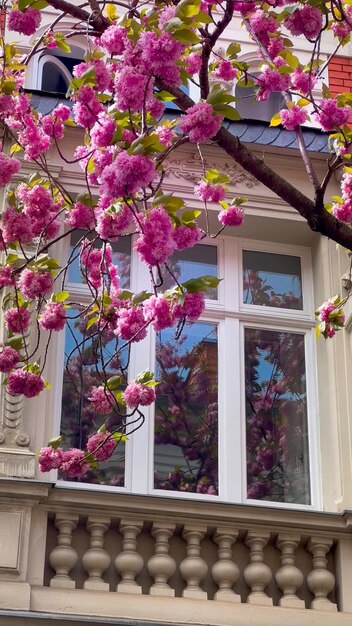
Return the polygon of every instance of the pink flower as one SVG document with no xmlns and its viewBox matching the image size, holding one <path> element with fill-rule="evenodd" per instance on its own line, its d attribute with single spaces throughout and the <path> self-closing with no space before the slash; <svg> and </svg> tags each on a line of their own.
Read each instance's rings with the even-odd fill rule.
<svg viewBox="0 0 352 626">
<path fill-rule="evenodd" d="M 94 458 L 98 461 L 103 461 L 111 457 L 116 447 L 117 443 L 116 441 L 108 431 L 104 433 L 96 433 L 89 438 L 87 442 L 87 449 L 90 454 L 94 455 Z"/>
<path fill-rule="evenodd" d="M 7 390 L 10 395 L 16 395 L 23 394 L 27 398 L 31 398 L 37 396 L 45 387 L 44 381 L 41 376 L 22 369 L 18 369 L 10 373 L 7 382 Z"/>
<path fill-rule="evenodd" d="M 163 29 L 164 25 L 170 20 L 174 18 L 176 14 L 177 7 L 173 6 L 166 6 L 166 7 L 162 9 L 159 15 L 158 25 L 160 29 Z"/>
<path fill-rule="evenodd" d="M 316 39 L 318 36 L 322 28 L 322 13 L 320 9 L 306 4 L 304 7 L 296 9 L 292 14 L 285 18 L 284 23 L 285 27 L 289 29 L 292 35 L 298 36 L 302 34 L 309 39 Z"/>
<path fill-rule="evenodd" d="M 346 223 L 352 224 L 352 197 L 341 204 L 337 203 L 333 205 L 332 210 L 332 214 L 339 220 Z"/>
<path fill-rule="evenodd" d="M 164 112 L 165 108 L 165 104 L 160 100 L 154 97 L 150 98 L 146 101 L 146 109 L 150 114 L 153 118 L 157 119 L 161 118 Z"/>
<path fill-rule="evenodd" d="M 29 36 L 35 33 L 39 26 L 41 21 L 41 15 L 39 10 L 31 8 L 26 8 L 25 12 L 15 9 L 10 10 L 7 24 L 10 31 L 13 31 Z"/>
<path fill-rule="evenodd" d="M 319 314 L 318 318 L 320 322 L 321 321 L 329 322 L 330 320 L 330 314 L 334 311 L 336 310 L 336 305 L 333 304 L 331 300 L 327 300 L 318 308 Z"/>
<path fill-rule="evenodd" d="M 96 231 L 103 240 L 116 241 L 121 234 L 123 234 L 132 222 L 132 213 L 128 205 L 124 204 L 114 204 L 106 210 L 96 211 L 97 220 Z"/>
<path fill-rule="evenodd" d="M 2 152 L 0 152 L 0 187 L 1 187 L 9 183 L 15 174 L 20 170 L 21 166 L 20 161 L 12 157 L 8 157 Z"/>
<path fill-rule="evenodd" d="M 139 112 L 143 109 L 144 102 L 152 96 L 154 83 L 154 79 L 145 72 L 134 67 L 128 66 L 122 66 L 116 74 L 115 83 L 115 96 L 117 108 L 123 111 L 128 111 L 129 109 L 134 112 Z"/>
<path fill-rule="evenodd" d="M 188 134 L 191 142 L 196 143 L 202 143 L 215 136 L 221 127 L 222 119 L 223 119 L 221 115 L 215 115 L 211 105 L 205 102 L 199 102 L 187 110 L 186 114 L 180 117 L 179 126 L 184 134 Z"/>
<path fill-rule="evenodd" d="M 159 126 L 155 129 L 155 133 L 158 137 L 160 142 L 161 143 L 167 147 L 169 147 L 173 141 L 177 136 L 171 129 L 166 126 Z"/>
<path fill-rule="evenodd" d="M 147 406 L 151 404 L 155 401 L 155 392 L 154 388 L 146 385 L 134 382 L 130 382 L 123 394 L 123 398 L 125 402 L 128 407 L 133 409 L 140 405 L 143 406 Z"/>
<path fill-rule="evenodd" d="M 324 98 L 319 104 L 319 112 L 313 114 L 314 119 L 319 123 L 324 131 L 334 131 L 336 126 L 342 126 L 348 122 L 352 111 L 351 106 L 339 107 L 335 98 Z"/>
<path fill-rule="evenodd" d="M 304 96 L 308 94 L 314 87 L 316 83 L 316 78 L 314 74 L 310 74 L 303 72 L 301 68 L 296 68 L 291 76 L 291 82 L 293 89 L 301 92 Z"/>
<path fill-rule="evenodd" d="M 135 243 L 134 248 L 139 254 L 144 263 L 150 265 L 156 265 L 165 262 L 175 250 L 176 245 L 173 237 L 174 229 L 171 219 L 166 210 L 161 206 L 152 209 L 142 220 L 143 232 Z"/>
<path fill-rule="evenodd" d="M 51 331 L 58 331 L 62 330 L 65 326 L 66 318 L 66 310 L 64 304 L 59 302 L 48 302 L 39 318 L 39 324 L 44 330 Z"/>
<path fill-rule="evenodd" d="M 90 132 L 92 146 L 95 148 L 106 147 L 110 145 L 114 136 L 116 129 L 116 123 L 113 118 L 106 113 L 102 112 L 98 114 L 97 120 Z"/>
<path fill-rule="evenodd" d="M 146 322 L 151 322 L 153 327 L 155 331 L 159 331 L 165 328 L 171 327 L 173 325 L 173 321 L 171 315 L 170 304 L 168 300 L 162 295 L 156 296 L 151 296 L 148 300 L 144 302 L 144 318 Z"/>
<path fill-rule="evenodd" d="M 212 75 L 222 80 L 226 81 L 230 81 L 237 77 L 237 69 L 233 67 L 232 63 L 227 60 L 222 60 L 216 67 L 213 71 Z"/>
<path fill-rule="evenodd" d="M 99 44 L 112 56 L 121 55 L 124 51 L 126 46 L 127 36 L 126 29 L 122 27 L 117 26 L 113 24 L 106 29 L 101 36 Z"/>
<path fill-rule="evenodd" d="M 285 91 L 289 88 L 290 78 L 288 74 L 280 74 L 277 69 L 273 69 L 266 65 L 259 76 L 255 80 L 256 84 L 260 87 L 257 92 L 256 99 L 260 101 L 268 99 L 271 93 Z"/>
<path fill-rule="evenodd" d="M 122 308 L 119 312 L 119 316 L 114 334 L 124 340 L 136 342 L 143 340 L 147 334 L 147 330 L 142 307 L 133 307 L 131 308 Z"/>
<path fill-rule="evenodd" d="M 195 195 L 200 199 L 204 201 L 220 202 L 220 201 L 224 200 L 225 196 L 225 188 L 221 185 L 214 185 L 208 182 L 202 180 L 195 186 L 194 191 Z"/>
<path fill-rule="evenodd" d="M 144 155 L 130 155 L 125 151 L 121 151 L 117 156 L 114 162 L 104 170 L 101 177 L 102 181 L 100 188 L 101 193 L 105 194 L 114 199 L 120 198 L 125 195 L 129 196 L 133 195 L 143 187 L 148 186 L 155 178 L 157 174 L 153 161 Z"/>
<path fill-rule="evenodd" d="M 176 245 L 176 250 L 182 250 L 194 247 L 202 238 L 202 233 L 201 229 L 196 226 L 192 226 L 180 225 L 174 229 L 173 237 Z"/>
<path fill-rule="evenodd" d="M 74 66 L 73 71 L 74 77 L 80 78 L 86 71 L 90 69 L 94 69 L 95 78 L 95 82 L 94 89 L 100 93 L 106 90 L 110 90 L 112 87 L 112 81 L 109 70 L 109 66 L 101 59 L 93 59 L 86 62 L 83 62 Z"/>
<path fill-rule="evenodd" d="M 79 229 L 86 229 L 90 230 L 94 228 L 95 224 L 94 209 L 78 202 L 77 202 L 73 208 L 67 212 L 66 223 L 70 225 L 71 227 Z"/>
<path fill-rule="evenodd" d="M 98 414 L 106 414 L 111 412 L 116 404 L 114 399 L 110 391 L 102 386 L 97 387 L 92 387 L 90 391 L 90 395 L 88 400 L 94 404 L 94 407 Z"/>
<path fill-rule="evenodd" d="M 24 244 L 32 242 L 34 235 L 31 226 L 31 220 L 24 212 L 20 212 L 11 207 L 7 207 L 2 216 L 2 234 L 4 241 L 8 244 L 18 242 Z"/>
<path fill-rule="evenodd" d="M 227 209 L 219 212 L 218 217 L 219 221 L 225 226 L 239 226 L 243 223 L 244 219 L 244 213 L 243 209 L 235 205 L 233 205 Z"/>
<path fill-rule="evenodd" d="M 61 201 L 55 203 L 50 192 L 41 185 L 34 185 L 32 188 L 24 184 L 20 184 L 16 191 L 16 198 L 23 203 L 23 213 L 29 218 L 33 235 L 37 237 L 43 234 L 47 239 L 56 236 L 60 227 L 60 221 L 57 217 L 62 205 Z"/>
<path fill-rule="evenodd" d="M 40 272 L 35 270 L 33 271 L 27 268 L 25 268 L 22 272 L 18 281 L 18 287 L 26 298 L 30 299 L 34 299 L 37 297 L 47 295 L 53 291 L 53 279 L 50 272 Z"/>
<path fill-rule="evenodd" d="M 184 48 L 183 44 L 172 37 L 172 35 L 167 32 L 163 32 L 159 35 L 153 30 L 142 31 L 139 37 L 138 45 L 142 51 L 141 58 L 144 62 L 146 66 L 152 70 L 154 74 L 163 76 L 164 72 L 162 70 L 175 64 L 180 57 Z"/>
<path fill-rule="evenodd" d="M 70 450 L 62 452 L 62 456 L 60 469 L 65 473 L 71 478 L 79 477 L 86 473 L 90 468 L 89 464 L 85 460 L 85 454 L 82 450 L 75 448 L 70 449 Z"/>
<path fill-rule="evenodd" d="M 20 307 L 12 307 L 6 312 L 5 317 L 5 322 L 7 327 L 9 331 L 15 334 L 23 334 L 28 331 L 30 322 L 31 316 L 30 312 L 28 308 Z"/>
<path fill-rule="evenodd" d="M 341 184 L 342 194 L 343 198 L 348 199 L 352 196 L 352 174 L 346 171 L 343 175 Z"/>
<path fill-rule="evenodd" d="M 7 373 L 11 371 L 20 360 L 20 356 L 18 352 L 9 346 L 1 348 L 0 352 L 0 373 Z"/>
<path fill-rule="evenodd" d="M 92 87 L 85 85 L 80 88 L 80 89 L 75 96 L 76 101 L 73 107 L 73 111 L 75 120 L 78 125 L 88 129 L 94 125 L 100 112 L 104 111 L 103 105 L 101 103 L 97 98 Z"/>
<path fill-rule="evenodd" d="M 251 31 L 257 36 L 261 43 L 267 46 L 270 41 L 269 33 L 276 33 L 278 26 L 275 18 L 265 13 L 260 9 L 258 9 L 250 16 L 249 21 Z"/>
<path fill-rule="evenodd" d="M 14 286 L 15 282 L 12 274 L 12 270 L 11 266 L 7 265 L 3 266 L 5 267 L 0 267 L 0 289 L 1 287 L 10 286 Z"/>
<path fill-rule="evenodd" d="M 202 313 L 205 307 L 204 292 L 200 291 L 195 293 L 186 293 L 185 296 L 184 302 L 182 305 L 175 303 L 173 304 L 172 311 L 173 316 L 177 319 L 186 319 L 193 322 L 197 320 Z"/>
<path fill-rule="evenodd" d="M 48 472 L 54 469 L 59 469 L 61 465 L 63 452 L 60 448 L 55 449 L 52 447 L 43 447 L 40 451 L 38 459 L 39 469 L 42 472 Z"/>
<path fill-rule="evenodd" d="M 201 55 L 197 53 L 191 53 L 191 54 L 185 57 L 184 57 L 183 61 L 185 62 L 186 66 L 185 68 L 187 72 L 191 75 L 193 75 L 199 73 L 201 67 L 202 61 Z"/>
<path fill-rule="evenodd" d="M 294 104 L 290 109 L 282 109 L 280 112 L 281 120 L 283 125 L 286 129 L 291 131 L 295 129 L 295 127 L 305 123 L 307 118 L 307 114 L 305 110 L 300 107 Z"/>
</svg>

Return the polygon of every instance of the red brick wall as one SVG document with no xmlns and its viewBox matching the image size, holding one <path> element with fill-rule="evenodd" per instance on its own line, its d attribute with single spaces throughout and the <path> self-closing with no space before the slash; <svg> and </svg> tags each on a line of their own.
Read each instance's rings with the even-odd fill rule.
<svg viewBox="0 0 352 626">
<path fill-rule="evenodd" d="M 330 62 L 328 71 L 329 81 L 329 87 L 331 92 L 333 96 L 337 94 L 342 91 L 352 91 L 352 58 L 344 57 L 339 57 L 337 56 Z"/>
</svg>

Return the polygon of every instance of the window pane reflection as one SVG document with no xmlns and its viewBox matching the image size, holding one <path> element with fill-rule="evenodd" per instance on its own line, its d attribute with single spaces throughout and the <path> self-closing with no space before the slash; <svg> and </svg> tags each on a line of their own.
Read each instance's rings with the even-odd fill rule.
<svg viewBox="0 0 352 626">
<path fill-rule="evenodd" d="M 87 400 L 91 387 L 102 384 L 101 372 L 96 368 L 96 364 L 101 358 L 101 349 L 106 365 L 106 376 L 110 377 L 119 373 L 120 367 L 126 367 L 128 358 L 128 351 L 124 348 L 120 354 L 120 362 L 117 356 L 109 362 L 118 347 L 117 338 L 105 341 L 102 348 L 94 335 L 94 326 L 86 332 L 84 318 L 78 318 L 70 321 L 66 330 L 65 345 L 65 362 L 63 378 L 62 412 L 61 421 L 61 432 L 65 437 L 63 445 L 65 449 L 73 447 L 84 448 L 89 437 L 105 422 L 108 431 L 118 430 L 122 427 L 121 418 L 118 414 L 103 415 L 97 411 L 93 404 Z M 116 448 L 113 456 L 106 461 L 99 464 L 99 469 L 86 474 L 78 481 L 83 482 L 124 486 L 124 460 L 125 454 L 124 443 L 120 442 Z M 71 318 L 78 313 L 78 309 L 70 309 L 69 314 Z"/>
<path fill-rule="evenodd" d="M 160 384 L 156 387 L 157 399 L 155 406 L 155 477 L 154 484 L 155 488 L 178 491 L 204 493 L 214 495 L 218 494 L 218 442 L 217 381 L 217 329 L 215 324 L 205 323 L 198 323 L 185 327 L 179 340 L 174 339 L 173 330 L 168 329 L 158 333 L 156 345 L 156 374 Z"/>
<path fill-rule="evenodd" d="M 245 329 L 246 416 L 247 444 L 247 478 L 248 498 L 289 503 L 310 504 L 308 445 L 304 335 L 284 332 L 252 329 Z"/>
<path fill-rule="evenodd" d="M 301 270 L 301 263 L 299 257 L 255 251 L 243 250 L 243 303 L 250 304 L 299 310 L 303 309 Z"/>
<path fill-rule="evenodd" d="M 217 247 L 213 245 L 205 245 L 198 245 L 191 249 L 175 252 L 172 256 L 168 264 L 173 274 L 180 284 L 192 278 L 197 278 L 204 275 L 218 276 L 217 261 Z M 163 283 L 160 290 L 164 291 L 175 286 L 175 281 L 168 271 L 164 268 L 162 268 Z M 207 291 L 206 298 L 216 300 L 218 297 L 217 288 L 212 288 Z"/>
<path fill-rule="evenodd" d="M 113 252 L 113 261 L 119 269 L 120 283 L 121 289 L 128 289 L 130 285 L 131 251 L 131 236 L 126 236 L 124 237 L 119 237 L 118 241 L 111 244 Z M 68 271 L 68 282 L 72 283 L 85 284 L 84 276 L 80 270 L 79 259 L 79 254 L 81 242 L 84 235 L 84 231 L 76 231 L 71 235 L 70 244 L 70 259 L 71 259 Z M 103 242 L 99 239 L 95 242 L 95 247 L 101 248 Z"/>
</svg>

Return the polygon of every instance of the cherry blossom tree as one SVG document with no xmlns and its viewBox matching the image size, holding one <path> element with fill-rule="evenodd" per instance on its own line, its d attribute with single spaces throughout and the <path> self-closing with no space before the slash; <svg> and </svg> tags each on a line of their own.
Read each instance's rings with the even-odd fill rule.
<svg viewBox="0 0 352 626">
<path fill-rule="evenodd" d="M 160 353 L 157 359 L 161 389 L 148 370 L 129 382 L 127 375 L 131 345 L 143 340 L 150 325 L 157 333 L 172 328 L 179 339 L 185 324 L 196 322 L 204 308 L 204 293 L 219 281 L 210 275 L 180 283 L 170 260 L 174 252 L 192 248 L 205 237 L 215 237 L 225 228 L 239 228 L 245 218 L 246 198 L 230 198 L 227 187 L 231 180 L 221 171 L 205 169 L 193 193 L 204 203 L 204 211 L 195 211 L 177 195 L 163 192 L 166 160 L 185 143 L 195 143 L 203 164 L 204 143 L 211 142 L 298 212 L 313 230 L 352 250 L 352 170 L 349 166 L 352 150 L 352 96 L 345 92 L 333 97 L 321 77 L 336 53 L 350 42 L 352 10 L 348 0 L 255 1 L 175 0 L 155 3 L 89 0 L 78 5 L 62 0 L 17 0 L 11 5 L 2 3 L 7 29 L 30 37 L 41 25 L 41 11 L 48 6 L 54 9 L 52 21 L 25 56 L 2 36 L 0 99 L 1 132 L 0 185 L 7 188 L 0 230 L 1 263 L 0 278 L 6 334 L 0 353 L 0 367 L 8 393 L 33 398 L 50 385 L 43 376 L 52 333 L 70 331 L 75 346 L 67 361 L 65 394 L 83 404 L 86 422 L 84 435 L 75 447 L 64 449 L 59 437 L 39 453 L 41 470 L 58 469 L 70 478 L 80 477 L 111 457 L 123 440 L 144 422 L 143 408 L 158 399 L 157 437 L 170 439 L 173 420 L 179 424 L 175 436 L 190 462 L 197 457 L 197 476 L 171 476 L 161 487 L 168 488 L 169 482 L 216 494 L 216 478 L 211 466 L 217 433 L 210 426 L 217 409 L 208 410 L 198 422 L 191 418 L 175 389 L 176 384 L 202 404 L 202 386 L 214 384 L 202 367 L 199 348 L 187 353 L 197 372 L 185 379 L 171 374 Z M 282 475 L 282 441 L 289 436 L 283 424 L 277 423 L 275 437 L 262 431 L 269 407 L 292 403 L 298 415 L 305 401 L 302 389 L 293 388 L 300 378 L 298 358 L 294 377 L 262 336 L 254 346 L 247 364 L 248 382 L 255 389 L 250 416 L 253 448 L 259 452 L 248 463 L 273 467 L 270 486 L 252 483 L 251 490 L 271 492 L 292 479 Z M 239 141 L 234 124 L 230 133 L 223 121 L 240 119 L 231 87 L 235 84 L 253 90 L 257 101 L 267 100 L 272 93 L 281 93 L 285 104 L 270 121 L 296 133 L 301 158 L 313 189 L 309 199 Z M 25 73 L 34 56 L 49 48 L 70 52 L 70 42 L 75 36 L 86 37 L 86 58 L 75 66 L 66 101 L 44 116 L 32 107 L 30 95 L 23 90 Z M 115 241 L 135 233 L 135 251 L 149 270 L 152 284 L 136 295 L 123 287 L 113 250 Z M 320 181 L 304 143 L 302 125 L 312 119 L 322 131 L 330 133 L 330 152 L 324 177 Z M 65 163 L 79 162 L 86 180 L 86 191 L 75 198 L 51 173 L 46 154 L 54 147 Z M 217 44 L 232 20 L 239 20 L 262 61 L 256 74 L 241 58 L 241 45 L 234 42 L 220 53 Z M 325 302 L 317 311 L 319 332 L 328 338 L 344 325 L 343 300 L 339 295 Z M 91 297 L 90 303 L 80 308 L 65 287 L 69 265 L 77 260 Z M 258 381 L 258 350 L 268 350 L 266 358 L 275 372 L 268 388 Z M 55 244 L 75 233 L 77 242 L 66 265 L 54 257 Z M 64 154 L 63 139 L 70 125 L 82 129 L 82 141 L 71 155 Z M 294 51 L 290 36 L 304 36 L 310 47 L 310 62 L 303 64 Z M 249 286 L 266 302 L 272 295 L 254 274 L 247 277 Z M 337 46 L 326 62 L 322 60 L 321 43 L 329 30 Z M 330 199 L 326 193 L 333 174 L 341 172 L 341 196 Z M 188 419 L 196 445 L 188 452 L 181 433 Z M 28 178 L 21 174 L 22 161 L 34 163 L 39 172 Z M 166 102 L 173 101 L 180 111 L 172 119 L 164 114 Z M 211 232 L 208 210 L 218 208 L 218 228 Z M 199 90 L 196 102 L 181 88 L 192 82 Z M 165 413 L 165 397 L 175 396 L 173 417 Z M 92 409 L 103 417 L 101 425 L 88 422 Z M 162 415 L 171 425 L 167 435 L 159 423 Z M 209 434 L 206 451 L 199 432 L 203 429 Z M 61 23 L 69 18 L 72 28 L 61 32 Z M 29 332 L 37 337 L 33 350 L 28 341 Z M 186 355 L 173 355 L 177 367 Z M 303 436 L 298 418 L 295 435 Z M 202 468 L 208 462 L 207 479 Z M 320 85 L 322 97 L 315 96 Z"/>
</svg>

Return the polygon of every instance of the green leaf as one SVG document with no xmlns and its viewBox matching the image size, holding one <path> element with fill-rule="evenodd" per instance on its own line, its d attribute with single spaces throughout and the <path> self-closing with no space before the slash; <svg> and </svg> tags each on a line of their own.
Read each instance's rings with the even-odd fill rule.
<svg viewBox="0 0 352 626">
<path fill-rule="evenodd" d="M 202 211 L 198 210 L 189 210 L 182 214 L 181 220 L 183 224 L 187 224 L 191 222 L 195 222 L 193 221 L 202 214 Z"/>
<path fill-rule="evenodd" d="M 188 18 L 196 16 L 199 12 L 200 8 L 200 0 L 181 0 L 177 5 L 176 16 L 180 16 L 182 18 Z"/>
<path fill-rule="evenodd" d="M 135 305 L 137 305 L 141 303 L 150 297 L 152 294 L 144 290 L 132 296 L 132 303 Z"/>
<path fill-rule="evenodd" d="M 95 207 L 97 204 L 97 200 L 92 197 L 88 192 L 84 192 L 86 193 L 79 194 L 76 199 L 76 202 L 83 204 L 88 207 Z"/>
<path fill-rule="evenodd" d="M 213 108 L 215 112 L 224 116 L 224 117 L 233 121 L 237 121 L 241 119 L 241 117 L 238 111 L 229 105 L 227 104 L 218 103 L 220 104 L 215 104 Z"/>
<path fill-rule="evenodd" d="M 65 301 L 69 297 L 70 293 L 67 291 L 61 291 L 57 293 L 56 293 L 53 298 L 53 301 L 61 303 Z"/>
<path fill-rule="evenodd" d="M 18 351 L 22 349 L 23 345 L 23 339 L 22 335 L 15 335 L 5 341 L 5 345 L 10 347 Z"/>
<path fill-rule="evenodd" d="M 183 288 L 184 287 L 188 293 L 195 293 L 199 291 L 205 291 L 210 288 L 214 288 L 218 286 L 221 280 L 216 277 L 208 275 L 197 278 L 191 279 L 181 284 Z"/>
<path fill-rule="evenodd" d="M 22 149 L 22 147 L 18 144 L 16 143 L 12 145 L 10 149 L 10 156 L 11 156 L 16 153 L 21 151 Z"/>
<path fill-rule="evenodd" d="M 124 442 L 128 440 L 128 437 L 124 434 L 120 432 L 114 432 L 113 434 L 112 432 L 112 437 L 118 442 L 122 441 Z"/>
<path fill-rule="evenodd" d="M 322 84 L 322 92 L 323 98 L 329 98 L 331 97 L 331 93 L 329 89 L 326 84 Z"/>
<path fill-rule="evenodd" d="M 19 258 L 17 254 L 11 253 L 9 253 L 6 257 L 6 264 L 11 265 L 15 263 L 18 259 Z"/>
<path fill-rule="evenodd" d="M 62 435 L 54 437 L 48 441 L 48 446 L 53 448 L 55 449 L 59 448 L 64 439 L 64 436 Z"/>
<path fill-rule="evenodd" d="M 106 7 L 106 13 L 108 18 L 112 21 L 113 21 L 116 19 L 117 15 L 117 13 L 115 5 L 111 4 L 107 4 Z"/>
<path fill-rule="evenodd" d="M 99 316 L 92 316 L 87 322 L 86 326 L 86 330 L 88 330 L 99 320 Z"/>
<path fill-rule="evenodd" d="M 122 382 L 122 377 L 118 375 L 116 375 L 109 378 L 106 385 L 110 392 L 118 389 Z"/>
<path fill-rule="evenodd" d="M 123 390 L 119 389 L 120 390 L 115 390 L 112 392 L 114 397 L 118 404 L 121 404 L 122 406 L 126 406 L 126 404 L 123 398 Z"/>
<path fill-rule="evenodd" d="M 270 125 L 271 127 L 280 125 L 281 123 L 282 122 L 280 113 L 275 113 L 272 117 L 270 121 Z"/>
<path fill-rule="evenodd" d="M 107 424 L 103 423 L 100 428 L 99 428 L 97 432 L 100 433 L 101 433 L 105 434 L 106 432 L 106 425 Z"/>
<path fill-rule="evenodd" d="M 71 51 L 71 49 L 69 45 L 65 42 L 61 40 L 56 40 L 57 46 L 59 49 L 66 53 L 70 53 Z"/>
<path fill-rule="evenodd" d="M 230 59 L 236 58 L 236 57 L 241 50 L 241 46 L 239 43 L 233 42 L 228 47 L 226 51 L 226 56 Z"/>
<path fill-rule="evenodd" d="M 173 34 L 174 39 L 175 39 L 186 45 L 192 44 L 196 44 L 200 42 L 200 40 L 196 33 L 190 30 L 185 29 L 180 29 L 176 30 Z"/>
<path fill-rule="evenodd" d="M 132 298 L 133 294 L 132 292 L 127 290 L 124 290 L 119 293 L 118 298 L 121 300 L 127 300 Z"/>
<path fill-rule="evenodd" d="M 139 384 L 145 384 L 150 381 L 154 379 L 154 373 L 153 373 L 149 370 L 145 370 L 147 371 L 142 372 L 135 378 L 135 382 Z"/>
<path fill-rule="evenodd" d="M 171 101 L 175 100 L 177 98 L 168 92 L 168 91 L 163 90 L 161 91 L 156 92 L 152 95 L 155 97 L 159 100 L 164 102 Z"/>
</svg>

